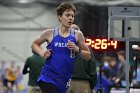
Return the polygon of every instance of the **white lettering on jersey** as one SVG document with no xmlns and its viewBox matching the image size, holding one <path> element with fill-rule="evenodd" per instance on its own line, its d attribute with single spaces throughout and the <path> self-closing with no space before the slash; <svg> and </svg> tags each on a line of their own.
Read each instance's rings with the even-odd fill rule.
<svg viewBox="0 0 140 93">
<path fill-rule="evenodd" d="M 54 43 L 55 47 L 67 47 L 67 43 L 64 43 L 56 42 Z"/>
</svg>

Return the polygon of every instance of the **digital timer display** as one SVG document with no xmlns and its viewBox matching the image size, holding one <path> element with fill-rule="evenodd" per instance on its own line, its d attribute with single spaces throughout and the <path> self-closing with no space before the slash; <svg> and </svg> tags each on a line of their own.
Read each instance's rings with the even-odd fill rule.
<svg viewBox="0 0 140 93">
<path fill-rule="evenodd" d="M 117 47 L 118 42 L 117 41 L 109 40 L 108 42 L 108 39 L 93 39 L 95 40 L 87 38 L 85 40 L 86 44 L 90 46 L 95 49 L 104 49 L 102 50 L 108 49 L 108 47 L 112 46 L 113 49 L 116 49 Z"/>
</svg>

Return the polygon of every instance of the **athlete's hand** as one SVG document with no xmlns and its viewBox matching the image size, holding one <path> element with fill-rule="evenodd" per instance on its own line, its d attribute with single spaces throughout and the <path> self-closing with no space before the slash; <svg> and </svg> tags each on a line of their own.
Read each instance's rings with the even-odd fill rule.
<svg viewBox="0 0 140 93">
<path fill-rule="evenodd" d="M 76 46 L 74 42 L 71 42 L 69 39 L 67 45 L 68 49 L 73 50 L 76 52 L 80 51 L 79 50 L 79 47 Z"/>
<path fill-rule="evenodd" d="M 41 54 L 42 57 L 46 59 L 47 58 L 51 55 L 51 49 L 46 50 L 48 51 L 43 51 Z"/>
</svg>

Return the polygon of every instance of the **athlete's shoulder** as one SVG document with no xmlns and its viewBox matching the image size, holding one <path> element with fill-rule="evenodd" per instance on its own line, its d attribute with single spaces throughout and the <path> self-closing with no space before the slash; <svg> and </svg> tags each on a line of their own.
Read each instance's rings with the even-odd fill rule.
<svg viewBox="0 0 140 93">
<path fill-rule="evenodd" d="M 76 36 L 83 35 L 82 31 L 78 30 L 75 30 L 75 32 Z"/>
<path fill-rule="evenodd" d="M 76 33 L 82 33 L 82 31 L 80 30 L 75 30 Z"/>
<path fill-rule="evenodd" d="M 55 28 L 49 28 L 45 29 L 42 33 L 46 34 L 49 33 L 53 33 L 54 29 Z"/>
<path fill-rule="evenodd" d="M 53 32 L 53 30 L 55 29 L 51 28 L 47 28 L 49 29 L 45 29 L 45 30 L 41 32 L 41 37 L 43 37 L 47 38 L 49 36 L 53 35 L 54 30 Z"/>
</svg>

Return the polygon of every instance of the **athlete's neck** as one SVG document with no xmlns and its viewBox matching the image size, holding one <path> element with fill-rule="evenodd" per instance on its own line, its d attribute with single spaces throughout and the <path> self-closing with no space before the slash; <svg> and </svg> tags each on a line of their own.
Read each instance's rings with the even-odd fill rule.
<svg viewBox="0 0 140 93">
<path fill-rule="evenodd" d="M 66 27 L 60 25 L 59 28 L 59 34 L 64 37 L 67 37 L 65 36 L 69 35 L 70 31 L 70 28 Z"/>
</svg>

